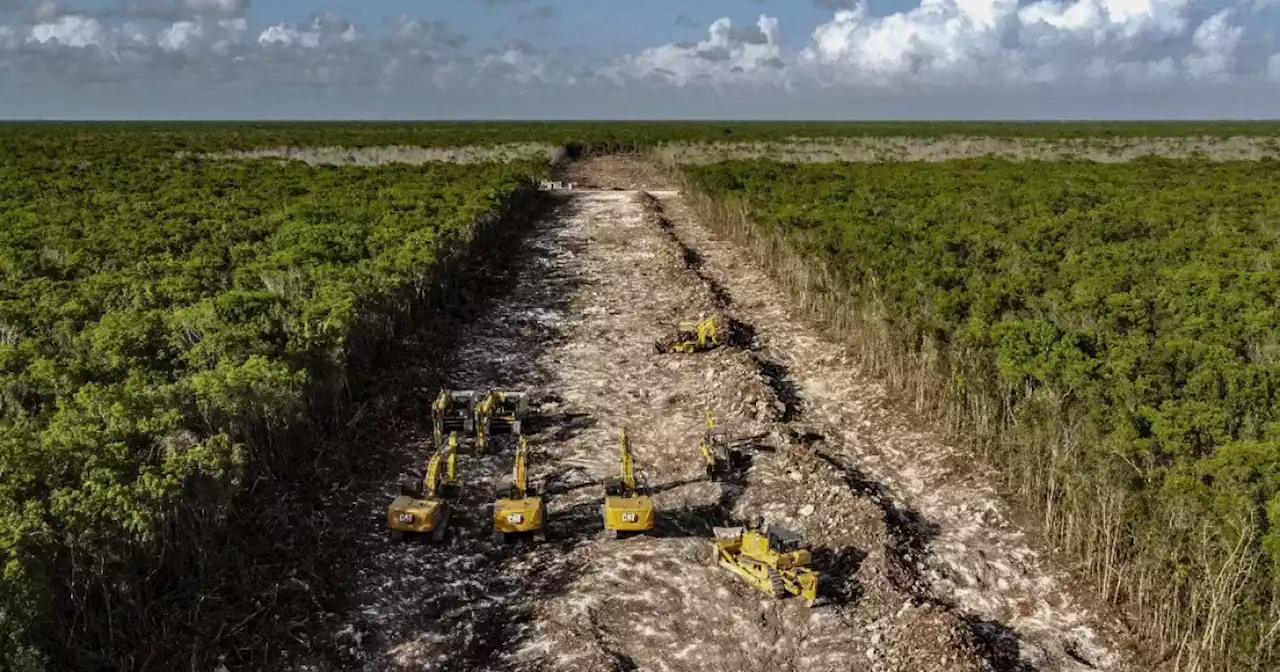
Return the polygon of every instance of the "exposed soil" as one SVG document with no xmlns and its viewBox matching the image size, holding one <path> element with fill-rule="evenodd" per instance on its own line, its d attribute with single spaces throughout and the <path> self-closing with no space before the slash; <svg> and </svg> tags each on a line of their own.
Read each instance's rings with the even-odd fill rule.
<svg viewBox="0 0 1280 672">
<path fill-rule="evenodd" d="M 666 181 L 659 169 L 617 156 L 576 163 L 562 179 L 601 187 L 563 192 L 559 208 L 533 226 L 481 302 L 453 328 L 446 343 L 405 345 L 422 355 L 388 386 L 414 380 L 423 388 L 399 391 L 408 399 L 352 479 L 335 483 L 313 514 L 340 544 L 330 545 L 328 573 L 343 577 L 338 593 L 317 596 L 309 625 L 254 664 L 289 670 L 1038 670 L 1130 670 L 1118 624 L 1088 602 L 1019 529 L 977 469 L 951 467 L 966 460 L 958 450 L 921 429 L 928 423 L 895 409 L 882 385 L 864 375 L 840 347 L 796 318 L 778 286 L 696 222 L 676 191 L 639 192 L 623 186 Z M 448 543 L 390 541 L 384 513 L 401 477 L 420 469 L 430 450 L 429 404 L 441 380 L 453 388 L 533 388 L 537 419 L 527 423 L 533 480 L 548 499 L 550 541 L 494 544 L 487 504 L 510 473 L 513 439 L 499 436 L 487 455 L 468 447 L 458 462 L 466 490 Z M 711 528 L 757 517 L 799 531 L 812 545 L 823 597 L 811 610 L 797 599 L 773 600 L 711 562 Z M 659 521 L 656 533 L 619 540 L 602 538 L 602 479 L 618 471 L 618 429 L 626 426 L 644 479 L 654 489 Z M 705 406 L 731 434 L 751 438 L 750 465 L 733 482 L 707 482 L 698 450 Z M 728 329 L 728 345 L 696 355 L 659 355 L 652 345 L 680 322 L 715 312 Z"/>
<path fill-rule="evenodd" d="M 539 420 L 529 426 L 533 476 L 548 496 L 551 541 L 494 545 L 485 506 L 510 469 L 512 440 L 502 436 L 488 456 L 470 449 L 460 458 L 460 476 L 469 485 L 449 544 L 389 542 L 383 515 L 401 474 L 390 473 L 334 488 L 325 512 L 347 539 L 335 562 L 350 577 L 338 609 L 319 615 L 326 631 L 275 662 L 286 669 L 542 670 L 850 670 L 989 670 L 1003 667 L 960 612 L 930 598 L 905 556 L 901 527 L 872 490 L 823 458 L 803 432 L 787 424 L 789 374 L 751 339 L 694 356 L 659 355 L 652 344 L 681 321 L 720 308 L 715 290 L 700 277 L 653 205 L 632 191 L 572 191 L 558 212 L 539 223 L 516 255 L 509 291 L 490 299 L 482 313 L 459 330 L 446 360 L 447 381 L 456 388 L 534 387 Z M 758 516 L 793 528 L 813 544 L 824 596 L 812 610 L 796 599 L 773 600 L 710 562 L 711 527 Z M 660 522 L 655 533 L 621 540 L 602 539 L 600 481 L 617 470 L 617 429 L 626 425 L 644 478 L 653 489 Z M 755 438 L 751 464 L 737 483 L 705 481 L 698 449 L 705 405 L 732 434 Z M 406 472 L 419 467 L 428 453 L 429 422 L 424 412 L 383 449 Z"/>
<path fill-rule="evenodd" d="M 1120 621 L 1096 606 L 1087 587 L 1075 587 L 1071 576 L 1055 567 L 1028 537 L 989 483 L 996 480 L 958 448 L 922 429 L 928 424 L 895 405 L 882 383 L 863 373 L 841 347 L 809 327 L 785 299 L 784 290 L 745 260 L 741 250 L 696 223 L 680 197 L 668 194 L 661 199 L 674 235 L 697 261 L 698 272 L 730 302 L 736 319 L 751 323 L 757 341 L 764 344 L 776 364 L 790 372 L 798 416 L 807 428 L 815 455 L 842 472 L 852 488 L 867 494 L 882 507 L 905 552 L 904 557 L 921 576 L 930 595 L 960 608 L 1000 668 L 1019 670 L 1116 670 L 1133 668 Z"/>
<path fill-rule="evenodd" d="M 796 138 L 767 142 L 671 143 L 651 149 L 648 156 L 666 165 L 714 163 L 734 159 L 772 158 L 783 162 L 804 163 L 826 162 L 941 161 L 989 156 L 1017 160 L 1086 160 L 1104 163 L 1124 162 L 1147 156 L 1178 158 L 1199 157 L 1213 161 L 1280 159 L 1280 139 L 1265 137 L 1156 137 L 1065 139 L 950 136 L 933 138 L 880 136 L 856 138 Z M 280 147 L 213 155 L 209 158 L 274 158 L 300 160 L 312 164 L 372 166 L 396 163 L 416 165 L 436 161 L 467 163 L 554 158 L 558 149 L 552 144 L 530 142 L 491 146 L 447 147 L 390 146 L 354 148 L 342 147 Z M 584 188 L 657 189 L 674 188 L 674 182 L 651 162 L 616 156 L 601 156 L 567 166 L 564 178 Z M 608 184 L 599 183 L 604 175 L 614 176 Z"/>
<path fill-rule="evenodd" d="M 557 149 L 554 145 L 530 142 L 482 147 L 476 146 L 448 147 L 392 146 L 353 148 L 355 147 L 289 147 L 267 148 L 210 155 L 214 159 L 242 159 L 275 158 L 303 161 L 313 165 L 345 165 L 368 166 L 391 164 L 403 164 L 420 165 L 425 163 L 445 161 L 465 164 L 528 159 L 550 159 Z"/>
<path fill-rule="evenodd" d="M 575 188 L 584 189 L 636 190 L 645 189 L 669 190 L 679 188 L 678 179 L 653 162 L 645 160 L 640 156 L 615 155 L 592 156 L 567 164 L 559 171 L 561 180 L 573 183 Z"/>
<path fill-rule="evenodd" d="M 775 142 L 702 143 L 673 143 L 654 149 L 653 156 L 667 164 L 714 163 L 732 159 L 772 158 L 783 162 L 804 163 L 824 162 L 941 161 L 989 156 L 1015 160 L 1085 160 L 1103 163 L 1125 162 L 1146 156 L 1177 158 L 1201 157 L 1213 161 L 1259 160 L 1265 157 L 1280 158 L 1280 140 L 1264 137 L 1090 138 L 1086 139 L 1008 138 L 952 136 L 934 138 L 880 137 L 814 139 L 796 138 Z"/>
</svg>

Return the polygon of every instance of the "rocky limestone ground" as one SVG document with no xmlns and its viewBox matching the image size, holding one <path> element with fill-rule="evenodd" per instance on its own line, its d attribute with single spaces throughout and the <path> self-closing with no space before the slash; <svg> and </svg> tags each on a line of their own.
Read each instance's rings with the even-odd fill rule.
<svg viewBox="0 0 1280 672">
<path fill-rule="evenodd" d="M 738 159 L 770 158 L 789 163 L 915 161 L 931 162 L 987 157 L 1015 160 L 1084 160 L 1105 163 L 1126 162 L 1144 157 L 1195 158 L 1217 161 L 1280 159 L 1280 138 L 1243 136 L 1231 137 L 1151 137 L 1083 138 L 997 137 L 953 135 L 936 137 L 878 136 L 838 138 L 789 138 L 772 141 L 671 142 L 652 148 L 645 156 L 654 162 L 619 156 L 599 156 L 565 166 L 564 178 L 586 188 L 654 189 L 675 188 L 672 182 L 656 165 L 706 164 Z M 537 141 L 484 146 L 434 147 L 395 145 L 364 147 L 275 147 L 208 155 L 212 159 L 248 159 L 271 158 L 302 161 L 314 165 L 373 166 L 391 164 L 420 165 L 441 160 L 466 164 L 501 161 L 554 159 L 561 151 L 554 145 Z"/>
<path fill-rule="evenodd" d="M 533 388 L 539 420 L 529 424 L 533 476 L 548 498 L 551 540 L 494 545 L 485 506 L 510 470 L 512 441 L 504 436 L 487 455 L 465 450 L 458 465 L 467 489 L 449 543 L 389 541 L 383 516 L 401 473 L 350 484 L 330 496 L 324 513 L 347 539 L 333 561 L 349 578 L 339 605 L 317 616 L 325 631 L 283 654 L 273 667 L 298 670 L 922 670 L 991 670 L 1003 666 L 961 612 L 930 597 L 877 493 L 819 454 L 806 430 L 793 425 L 789 383 L 754 338 L 691 356 L 659 355 L 652 344 L 682 321 L 721 308 L 715 289 L 694 271 L 651 200 L 629 190 L 593 190 L 568 193 L 560 210 L 538 223 L 516 254 L 513 289 L 484 305 L 477 318 L 460 329 L 444 366 L 449 385 L 462 388 Z M 794 599 L 773 600 L 711 563 L 711 528 L 756 516 L 794 528 L 813 543 L 824 596 L 813 609 Z M 644 479 L 654 489 L 659 522 L 655 533 L 618 540 L 602 539 L 600 480 L 618 471 L 618 429 L 626 426 Z M 754 438 L 751 464 L 738 483 L 706 482 L 698 449 L 705 407 L 734 435 Z M 428 454 L 429 419 L 424 415 L 406 424 L 384 447 L 404 473 L 420 466 Z"/>
<path fill-rule="evenodd" d="M 1265 137 L 1135 137 L 1071 139 L 1061 138 L 1013 137 L 1006 138 L 953 135 L 937 137 L 905 137 L 875 136 L 843 138 L 791 138 L 784 140 L 761 142 L 673 143 L 653 149 L 652 157 L 666 164 L 704 164 L 736 159 L 770 158 L 791 163 L 912 161 L 932 162 L 988 157 L 1016 160 L 1083 160 L 1105 163 L 1128 162 L 1142 157 L 1191 158 L 1199 157 L 1214 161 L 1255 160 L 1280 157 L 1280 139 Z"/>
<path fill-rule="evenodd" d="M 990 484 L 995 479 L 958 448 L 925 429 L 926 423 L 895 405 L 881 382 L 865 374 L 841 345 L 808 326 L 785 297 L 785 290 L 750 263 L 741 249 L 698 224 L 678 194 L 659 197 L 671 236 L 695 264 L 699 275 L 720 295 L 728 313 L 752 326 L 757 339 L 779 370 L 787 370 L 795 419 L 807 432 L 806 440 L 818 458 L 842 472 L 857 491 L 869 494 L 884 509 L 903 550 L 903 559 L 917 572 L 927 593 L 963 612 L 999 668 L 1021 670 L 1117 670 L 1138 669 L 1128 650 L 1124 625 L 1096 603 L 1091 592 L 1054 564 L 1019 524 Z"/>
<path fill-rule="evenodd" d="M 557 147 L 546 143 L 526 142 L 487 146 L 431 147 L 396 145 L 373 147 L 275 147 L 208 155 L 212 159 L 250 159 L 273 158 L 302 161 L 312 165 L 338 165 L 371 166 L 394 164 L 422 165 L 426 163 L 442 161 L 465 164 L 553 158 Z"/>
</svg>

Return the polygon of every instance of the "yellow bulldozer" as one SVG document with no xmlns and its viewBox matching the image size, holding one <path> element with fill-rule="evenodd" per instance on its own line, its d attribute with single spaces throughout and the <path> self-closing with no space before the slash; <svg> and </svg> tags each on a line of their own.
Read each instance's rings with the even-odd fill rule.
<svg viewBox="0 0 1280 672">
<path fill-rule="evenodd" d="M 655 524 L 654 506 L 647 487 L 638 482 L 634 467 L 634 461 L 625 427 L 620 430 L 620 444 L 621 478 L 606 478 L 604 485 L 604 502 L 602 512 L 606 537 L 616 539 L 620 533 L 632 533 L 645 532 L 653 529 Z"/>
<path fill-rule="evenodd" d="M 522 434 L 522 421 L 528 412 L 529 392 L 507 391 L 491 391 L 477 402 L 474 407 L 474 420 L 477 449 L 484 451 L 489 437 L 496 433 Z"/>
<path fill-rule="evenodd" d="M 732 440 L 724 429 L 716 427 L 710 409 L 704 409 L 706 425 L 707 429 L 703 436 L 699 447 L 704 459 L 705 472 L 709 480 L 714 481 L 720 480 L 734 473 L 742 466 L 745 457 L 739 446 L 739 441 Z"/>
<path fill-rule="evenodd" d="M 812 607 L 817 597 L 819 573 L 809 567 L 812 558 L 801 537 L 793 532 L 776 526 L 765 526 L 757 521 L 750 527 L 713 527 L 716 539 L 713 543 L 713 562 L 737 574 L 761 591 L 775 598 L 796 595 L 806 600 L 807 606 Z"/>
<path fill-rule="evenodd" d="M 433 434 L 436 446 L 442 446 L 446 433 L 460 432 L 464 438 L 471 435 L 475 430 L 475 408 L 478 396 L 475 391 L 442 389 L 432 405 Z"/>
<path fill-rule="evenodd" d="M 458 442 L 456 433 L 450 432 L 446 445 L 434 453 L 428 463 L 425 477 L 420 480 L 412 479 L 402 482 L 400 493 L 387 508 L 387 521 L 393 540 L 403 540 L 406 534 L 430 534 L 433 541 L 442 541 L 445 537 L 454 506 L 461 494 L 462 484 L 457 478 L 456 465 Z"/>
<path fill-rule="evenodd" d="M 655 349 L 659 354 L 682 353 L 691 353 L 713 349 L 721 344 L 718 335 L 715 316 L 710 316 L 700 322 L 682 322 L 678 327 L 676 334 L 666 339 L 655 341 Z"/>
<path fill-rule="evenodd" d="M 527 467 L 529 450 L 525 437 L 521 436 L 519 445 L 516 452 L 511 484 L 499 489 L 493 508 L 494 532 L 494 542 L 500 544 L 505 543 L 509 535 L 531 533 L 534 540 L 540 542 L 546 540 L 545 524 L 546 520 L 546 511 L 545 504 L 535 489 L 528 485 Z"/>
</svg>

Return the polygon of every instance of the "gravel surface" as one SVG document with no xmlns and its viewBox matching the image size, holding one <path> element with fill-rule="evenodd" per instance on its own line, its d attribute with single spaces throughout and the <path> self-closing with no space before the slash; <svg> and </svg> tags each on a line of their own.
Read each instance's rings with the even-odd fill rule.
<svg viewBox="0 0 1280 672">
<path fill-rule="evenodd" d="M 273 667 L 292 670 L 1016 670 L 1132 670 L 1119 623 L 1089 601 L 1019 527 L 973 462 L 892 403 L 882 384 L 864 374 L 840 346 L 799 319 L 778 287 L 737 249 L 696 223 L 676 190 L 632 190 L 646 180 L 665 186 L 657 169 L 613 158 L 583 162 L 570 177 L 597 187 L 562 192 L 562 204 L 527 234 L 495 292 L 431 359 L 450 387 L 532 388 L 537 419 L 526 423 L 532 454 L 531 477 L 548 498 L 550 541 L 494 544 L 486 505 L 510 471 L 514 441 L 499 436 L 488 455 L 465 449 L 458 464 L 467 487 L 448 543 L 392 543 L 383 516 L 399 478 L 420 467 L 430 452 L 428 406 L 436 389 L 414 390 L 423 413 L 392 422 L 362 477 L 333 486 L 318 513 L 343 542 L 331 561 L 345 579 L 337 597 L 314 617 L 322 625 L 279 656 Z M 795 599 L 773 600 L 711 563 L 712 526 L 738 524 L 755 516 L 792 528 L 812 544 L 822 597 L 813 609 Z M 602 538 L 602 480 L 618 470 L 617 434 L 626 426 L 643 479 L 654 489 L 659 521 L 655 533 L 617 540 Z M 734 482 L 706 482 L 698 449 L 705 407 L 733 435 L 752 438 L 749 465 Z M 680 356 L 655 354 L 652 344 L 684 321 L 716 313 L 734 332 L 726 345 L 709 352 Z"/>
<path fill-rule="evenodd" d="M 512 441 L 504 437 L 488 456 L 466 450 L 458 467 L 468 487 L 449 544 L 389 542 L 382 517 L 401 473 L 336 491 L 328 513 L 350 537 L 338 562 L 350 566 L 342 609 L 323 615 L 327 633 L 308 644 L 312 652 L 280 661 L 283 669 L 545 670 L 994 670 L 964 615 L 922 593 L 920 580 L 902 559 L 901 545 L 875 496 L 819 455 L 786 421 L 788 402 L 757 344 L 750 342 L 689 356 L 658 355 L 651 344 L 681 321 L 719 309 L 716 296 L 694 270 L 647 200 L 630 190 L 573 191 L 559 211 L 538 224 L 517 254 L 514 289 L 486 305 L 483 315 L 460 331 L 446 367 L 449 384 L 458 387 L 533 387 L 540 421 L 531 423 L 532 475 L 548 495 L 551 541 L 493 544 L 484 507 L 510 468 Z M 813 543 L 823 598 L 813 609 L 794 599 L 773 600 L 711 563 L 711 528 L 756 516 L 794 528 Z M 617 471 L 617 432 L 626 425 L 644 478 L 654 489 L 659 522 L 655 533 L 613 541 L 602 537 L 600 480 Z M 732 434 L 755 437 L 750 468 L 735 483 L 705 481 L 697 445 L 706 406 Z M 407 427 L 388 449 L 408 473 L 426 458 L 428 430 L 425 420 Z"/>
</svg>

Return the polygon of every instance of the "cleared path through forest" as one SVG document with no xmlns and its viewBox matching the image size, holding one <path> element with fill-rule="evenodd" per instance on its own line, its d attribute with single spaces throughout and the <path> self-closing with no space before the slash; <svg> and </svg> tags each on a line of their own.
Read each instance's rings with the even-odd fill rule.
<svg viewBox="0 0 1280 672">
<path fill-rule="evenodd" d="M 513 442 L 504 436 L 491 454 L 462 453 L 459 466 L 466 493 L 450 544 L 391 543 L 385 531 L 385 508 L 402 473 L 390 473 L 337 487 L 321 513 L 347 542 L 334 562 L 348 576 L 335 612 L 319 615 L 327 632 L 278 662 L 285 669 L 413 670 L 924 670 L 1121 669 L 1098 618 L 1077 605 L 1001 514 L 993 495 L 940 469 L 932 452 L 947 449 L 886 407 L 883 392 L 816 335 L 791 319 L 776 288 L 690 220 L 677 192 L 655 192 L 661 203 L 627 190 L 579 190 L 560 195 L 565 201 L 515 248 L 510 289 L 489 299 L 476 319 L 459 326 L 444 357 L 442 376 L 455 389 L 534 388 L 539 419 L 529 424 L 533 479 L 548 497 L 551 541 L 494 545 L 484 507 L 510 471 Z M 825 599 L 811 610 L 796 600 L 773 601 L 710 563 L 711 527 L 758 516 L 793 528 L 813 543 Z M 601 539 L 601 480 L 617 471 L 617 432 L 626 425 L 643 474 L 654 491 L 660 524 L 654 534 L 615 541 Z M 698 448 L 704 406 L 734 435 L 758 437 L 751 467 L 739 483 L 705 481 Z M 720 309 L 735 315 L 744 327 L 733 345 L 693 356 L 658 355 L 652 344 L 681 321 Z M 429 452 L 429 390 L 420 391 L 423 407 L 380 451 L 378 460 L 419 469 Z"/>
</svg>

